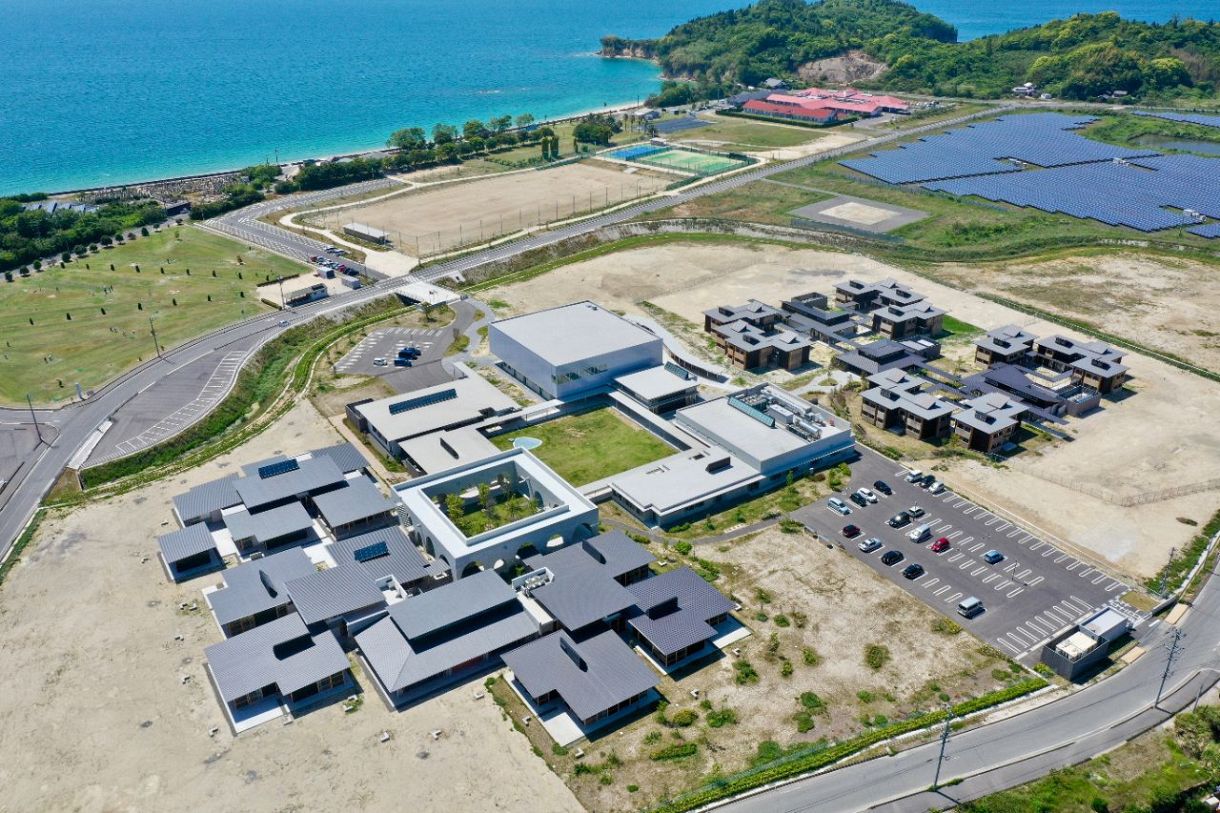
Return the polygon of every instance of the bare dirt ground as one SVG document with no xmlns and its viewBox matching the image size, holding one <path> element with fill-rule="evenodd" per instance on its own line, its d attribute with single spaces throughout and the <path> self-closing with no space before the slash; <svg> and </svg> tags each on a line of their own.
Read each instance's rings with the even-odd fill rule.
<svg viewBox="0 0 1220 813">
<path fill-rule="evenodd" d="M 743 604 L 742 615 L 754 632 L 738 644 L 742 657 L 726 656 L 677 680 L 665 679 L 659 689 L 669 703 L 665 713 L 670 720 L 681 710 L 694 711 L 700 718 L 689 727 L 666 727 L 651 714 L 585 746 L 585 762 L 601 766 L 612 753 L 621 764 L 593 774 L 574 774 L 574 757 L 553 757 L 545 740 L 526 730 L 588 809 L 599 812 L 646 808 L 668 794 L 688 789 L 717 767 L 730 774 L 746 767 L 764 740 L 785 747 L 847 737 L 866 728 L 862 715 L 874 724 L 940 705 L 942 691 L 955 701 L 995 689 L 1005 683 L 991 673 L 998 669 L 1004 679 L 1014 675 L 1000 655 L 966 632 L 934 632 L 939 615 L 837 549 L 829 549 L 804 534 L 789 535 L 770 530 L 725 547 L 696 546 L 692 555 L 717 563 L 723 574 L 714 584 Z M 648 757 L 654 750 L 681 742 L 695 742 L 699 749 L 693 757 L 660 763 Z M 809 714 L 810 729 L 800 732 L 795 715 L 804 709 L 798 697 L 812 691 L 825 706 Z M 878 670 L 864 662 L 864 647 L 876 643 L 887 647 L 890 659 Z M 708 726 L 709 703 L 714 711 L 732 710 L 737 722 L 719 727 Z M 757 679 L 739 684 L 735 664 L 744 661 L 752 667 Z M 651 547 L 656 556 L 684 559 L 654 543 Z M 625 792 L 628 783 L 640 786 L 636 793 Z M 791 663 L 791 675 L 783 677 L 784 663 Z M 607 785 L 601 776 L 613 776 Z"/>
<path fill-rule="evenodd" d="M 1204 522 L 1215 510 L 1220 492 L 1211 490 L 1170 498 L 1170 490 L 1220 479 L 1220 430 L 1215 426 L 1210 405 L 1220 402 L 1220 385 L 1147 357 L 1131 354 L 1126 358 L 1134 378 L 1131 395 L 1120 402 L 1107 400 L 1098 412 L 1067 424 L 1074 442 L 1060 442 L 1014 458 L 1004 471 L 972 463 L 950 463 L 943 477 L 952 486 L 961 486 L 986 504 L 1003 508 L 1134 576 L 1150 576 L 1164 563 L 1172 546 L 1180 549 L 1193 535 L 1195 529 L 1177 521 L 1178 516 Z M 754 298 L 775 304 L 787 296 L 814 290 L 830 293 L 835 283 L 853 276 L 867 281 L 893 277 L 915 288 L 958 319 L 986 329 L 1012 322 L 1040 335 L 1072 332 L 909 272 L 861 256 L 781 247 L 702 243 L 677 243 L 619 252 L 561 268 L 531 280 L 497 289 L 496 296 L 523 311 L 589 298 L 613 309 L 641 313 L 639 302 L 645 300 L 701 325 L 703 309 Z M 1137 321 L 1114 324 L 1113 330 L 1143 342 L 1148 337 Z M 1151 495 L 1157 501 L 1135 506 L 1122 504 L 1139 495 Z M 1137 304 L 1122 318 L 1138 321 Z"/>
<path fill-rule="evenodd" d="M 410 192 L 363 206 L 341 209 L 344 222 L 359 221 L 389 232 L 395 245 L 414 256 L 426 256 L 532 226 L 566 218 L 654 192 L 675 180 L 675 176 L 597 161 L 586 161 L 547 169 L 488 176 L 477 180 Z M 327 218 L 327 226 L 338 215 Z"/>
<path fill-rule="evenodd" d="M 471 687 L 462 687 L 402 713 L 390 713 L 371 691 L 358 711 L 344 715 L 340 704 L 319 709 L 286 726 L 277 721 L 233 739 L 203 669 L 203 648 L 221 638 L 209 615 L 178 610 L 181 602 L 200 601 L 199 589 L 218 580 L 215 574 L 178 587 L 167 583 L 154 557 L 155 535 L 169 530 L 171 495 L 277 451 L 294 452 L 336 442 L 341 438 L 304 402 L 287 417 L 239 451 L 178 478 L 48 519 L 0 592 L 0 664 L 0 811 L 188 811 L 234 809 L 246 811 L 390 810 L 410 799 L 458 811 L 519 810 L 572 811 L 579 806 L 560 780 L 537 759 L 489 699 L 473 700 Z M 381 731 L 392 733 L 389 743 L 378 742 Z M 437 728 L 445 732 L 435 741 L 428 733 Z"/>
<path fill-rule="evenodd" d="M 847 84 L 872 79 L 884 72 L 889 67 L 884 63 L 876 60 L 859 50 L 851 50 L 841 56 L 812 61 L 799 66 L 798 73 L 802 80 L 813 83 Z"/>
<path fill-rule="evenodd" d="M 936 271 L 957 286 L 986 291 L 1032 304 L 1058 314 L 1080 318 L 1116 334 L 1138 337 L 1142 344 L 1173 354 L 1213 370 L 1220 370 L 1220 322 L 1215 315 L 1220 311 L 1220 267 L 1187 259 L 1131 254 L 1106 254 L 1094 256 L 1078 256 L 1039 262 L 986 266 L 986 274 L 965 266 L 942 266 Z"/>
</svg>

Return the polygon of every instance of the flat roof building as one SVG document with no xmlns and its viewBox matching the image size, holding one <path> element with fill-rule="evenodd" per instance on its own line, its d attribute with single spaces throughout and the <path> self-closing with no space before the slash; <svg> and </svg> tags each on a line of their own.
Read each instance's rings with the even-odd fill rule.
<svg viewBox="0 0 1220 813">
<path fill-rule="evenodd" d="M 590 301 L 583 301 L 492 322 L 489 329 L 490 349 L 501 361 L 506 370 L 530 389 L 548 398 L 570 399 L 584 396 L 613 386 L 614 379 L 624 374 L 659 365 L 663 362 L 663 343 L 659 337 Z"/>
<path fill-rule="evenodd" d="M 411 525 L 411 538 L 431 555 L 444 560 L 457 580 L 477 570 L 492 570 L 514 562 L 523 547 L 539 551 L 579 541 L 597 533 L 598 513 L 595 505 L 527 450 L 516 448 L 395 486 L 396 494 L 403 507 L 400 516 Z M 468 537 L 448 515 L 450 495 L 456 495 L 464 515 L 483 510 L 478 499 L 478 487 L 485 486 L 492 501 L 527 501 L 533 512 Z"/>
<path fill-rule="evenodd" d="M 619 377 L 616 381 L 618 388 L 654 413 L 666 413 L 694 403 L 698 396 L 698 383 L 693 375 L 678 365 L 667 363 L 662 366 L 653 367 Z"/>
<path fill-rule="evenodd" d="M 346 235 L 359 239 L 379 244 L 387 244 L 390 240 L 389 234 L 385 231 L 363 223 L 357 222 L 352 222 L 344 225 L 343 230 Z"/>
</svg>

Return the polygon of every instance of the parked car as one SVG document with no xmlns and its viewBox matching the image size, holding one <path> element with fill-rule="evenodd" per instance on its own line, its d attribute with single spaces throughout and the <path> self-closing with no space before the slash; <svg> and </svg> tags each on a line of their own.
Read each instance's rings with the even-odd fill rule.
<svg viewBox="0 0 1220 813">
<path fill-rule="evenodd" d="M 931 529 L 929 525 L 925 524 L 917 527 L 908 533 L 908 539 L 913 542 L 920 543 L 930 537 L 931 533 Z"/>
<path fill-rule="evenodd" d="M 839 497 L 832 497 L 827 500 L 827 507 L 831 510 L 841 515 L 846 516 L 851 514 L 851 510 Z"/>
<path fill-rule="evenodd" d="M 408 346 L 399 349 L 397 356 L 404 358 L 415 359 L 420 356 L 420 350 L 417 348 Z"/>
<path fill-rule="evenodd" d="M 854 492 L 849 495 L 849 499 L 858 506 L 863 508 L 868 506 L 868 502 L 861 494 Z"/>
<path fill-rule="evenodd" d="M 855 493 L 862 497 L 869 503 L 876 503 L 879 499 L 873 491 L 863 487 L 858 489 Z"/>
<path fill-rule="evenodd" d="M 944 552 L 950 548 L 950 543 L 947 537 L 940 537 L 930 545 L 929 550 L 936 553 Z"/>
<path fill-rule="evenodd" d="M 883 547 L 883 543 L 875 537 L 872 537 L 858 544 L 859 550 L 864 553 L 871 553 Z"/>
<path fill-rule="evenodd" d="M 918 480 L 917 483 L 921 488 L 929 488 L 937 480 L 932 474 L 926 474 Z"/>
<path fill-rule="evenodd" d="M 383 367 L 388 365 L 387 359 L 384 357 L 375 357 L 372 362 L 374 366 Z"/>
<path fill-rule="evenodd" d="M 906 482 L 914 484 L 921 480 L 923 476 L 922 470 L 911 470 L 905 477 Z"/>
<path fill-rule="evenodd" d="M 984 607 L 982 601 L 976 597 L 971 596 L 959 603 L 957 610 L 958 614 L 965 618 L 970 619 L 984 612 Z"/>
<path fill-rule="evenodd" d="M 917 563 L 912 563 L 903 570 L 902 574 L 906 579 L 911 580 L 917 579 L 925 573 L 923 566 Z"/>
<path fill-rule="evenodd" d="M 984 561 L 992 565 L 997 564 L 1005 559 L 1005 556 L 997 550 L 992 549 L 986 552 L 983 556 Z"/>
<path fill-rule="evenodd" d="M 930 494 L 937 495 L 943 493 L 946 489 L 945 485 L 941 481 L 936 481 L 930 486 L 928 490 Z"/>
<path fill-rule="evenodd" d="M 926 511 L 922 507 L 918 505 L 913 505 L 908 509 L 908 513 L 914 518 L 920 518 L 926 515 Z"/>
<path fill-rule="evenodd" d="M 403 367 L 411 367 L 413 362 L 409 359 L 401 357 L 396 357 L 394 360 L 394 366 Z"/>
<path fill-rule="evenodd" d="M 861 535 L 862 531 L 859 527 L 853 524 L 847 524 L 842 529 L 843 536 L 849 539 L 853 539 Z"/>
<path fill-rule="evenodd" d="M 904 560 L 905 556 L 902 552 L 895 550 L 890 550 L 881 557 L 882 564 L 886 566 L 892 566 Z"/>
<path fill-rule="evenodd" d="M 908 512 L 903 511 L 890 518 L 887 522 L 888 525 L 893 528 L 900 528 L 906 526 L 912 521 Z"/>
<path fill-rule="evenodd" d="M 892 489 L 884 480 L 878 480 L 874 482 L 873 487 L 876 491 L 887 496 L 891 496 L 893 493 Z"/>
</svg>

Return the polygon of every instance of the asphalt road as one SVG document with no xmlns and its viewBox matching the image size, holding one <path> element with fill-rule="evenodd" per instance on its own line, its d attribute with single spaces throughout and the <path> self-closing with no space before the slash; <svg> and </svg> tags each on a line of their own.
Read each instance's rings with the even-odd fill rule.
<svg viewBox="0 0 1220 813">
<path fill-rule="evenodd" d="M 929 792 L 935 773 L 939 744 L 935 742 L 793 782 L 720 807 L 733 813 L 795 813 L 799 811 L 841 813 L 870 810 L 904 813 L 942 809 L 1035 779 L 1056 768 L 1090 759 L 1161 723 L 1215 685 L 1220 665 L 1220 587 L 1213 575 L 1181 624 L 1185 647 L 1175 663 L 1160 705 L 1153 705 L 1167 660 L 1166 644 L 1173 627 L 1159 623 L 1141 637 L 1147 653 L 1115 675 L 1061 699 L 1000 721 L 951 735 L 940 781 L 964 780 L 938 793 Z"/>
<path fill-rule="evenodd" d="M 893 489 L 893 497 L 878 493 L 878 503 L 863 507 L 848 503 L 852 513 L 845 517 L 830 509 L 824 499 L 791 514 L 822 539 L 836 544 L 937 611 L 947 615 L 1010 656 L 1028 664 L 1037 660 L 1042 644 L 1056 632 L 1094 609 L 1110 605 L 1140 625 L 1146 616 L 1120 601 L 1129 586 L 1071 555 L 1062 551 L 1031 532 L 949 491 L 936 496 L 904 479 L 909 470 L 868 448 L 860 446 L 861 458 L 852 465 L 852 478 L 845 495 L 861 487 L 871 488 L 880 479 Z M 972 595 L 984 601 L 985 612 L 968 621 L 955 614 L 957 603 Z M 913 506 L 920 506 L 926 515 L 897 530 L 887 525 L 890 517 Z M 916 579 L 905 579 L 901 570 L 913 562 L 922 565 L 927 571 Z M 907 533 L 926 523 L 931 533 L 922 543 L 911 542 Z M 883 548 L 866 554 L 859 550 L 858 543 L 871 537 L 881 540 Z M 892 549 L 904 554 L 904 560 L 892 566 L 883 565 L 881 556 Z M 858 526 L 863 534 L 848 541 L 841 532 L 848 523 Z M 981 555 L 994 549 L 1006 557 L 996 564 L 988 564 Z M 933 540 L 947 538 L 951 547 L 937 554 L 930 550 Z"/>
</svg>

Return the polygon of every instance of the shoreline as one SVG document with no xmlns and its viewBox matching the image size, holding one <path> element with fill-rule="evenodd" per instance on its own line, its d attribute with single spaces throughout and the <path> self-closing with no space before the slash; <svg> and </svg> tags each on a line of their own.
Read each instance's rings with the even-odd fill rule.
<svg viewBox="0 0 1220 813">
<path fill-rule="evenodd" d="M 185 182 L 222 177 L 240 172 L 245 167 L 239 166 L 209 172 L 164 176 L 121 183 L 44 192 L 49 198 L 64 197 L 157 184 Z M 308 162 L 323 163 L 346 159 L 391 154 L 396 150 L 382 147 L 282 161 L 277 165 L 281 167 L 299 166 Z M 536 122 L 530 126 L 542 126 L 558 124 L 578 119 L 591 114 L 614 114 L 643 107 L 642 102 L 628 102 L 582 110 L 569 114 Z M 514 127 L 509 130 L 519 129 Z"/>
</svg>

